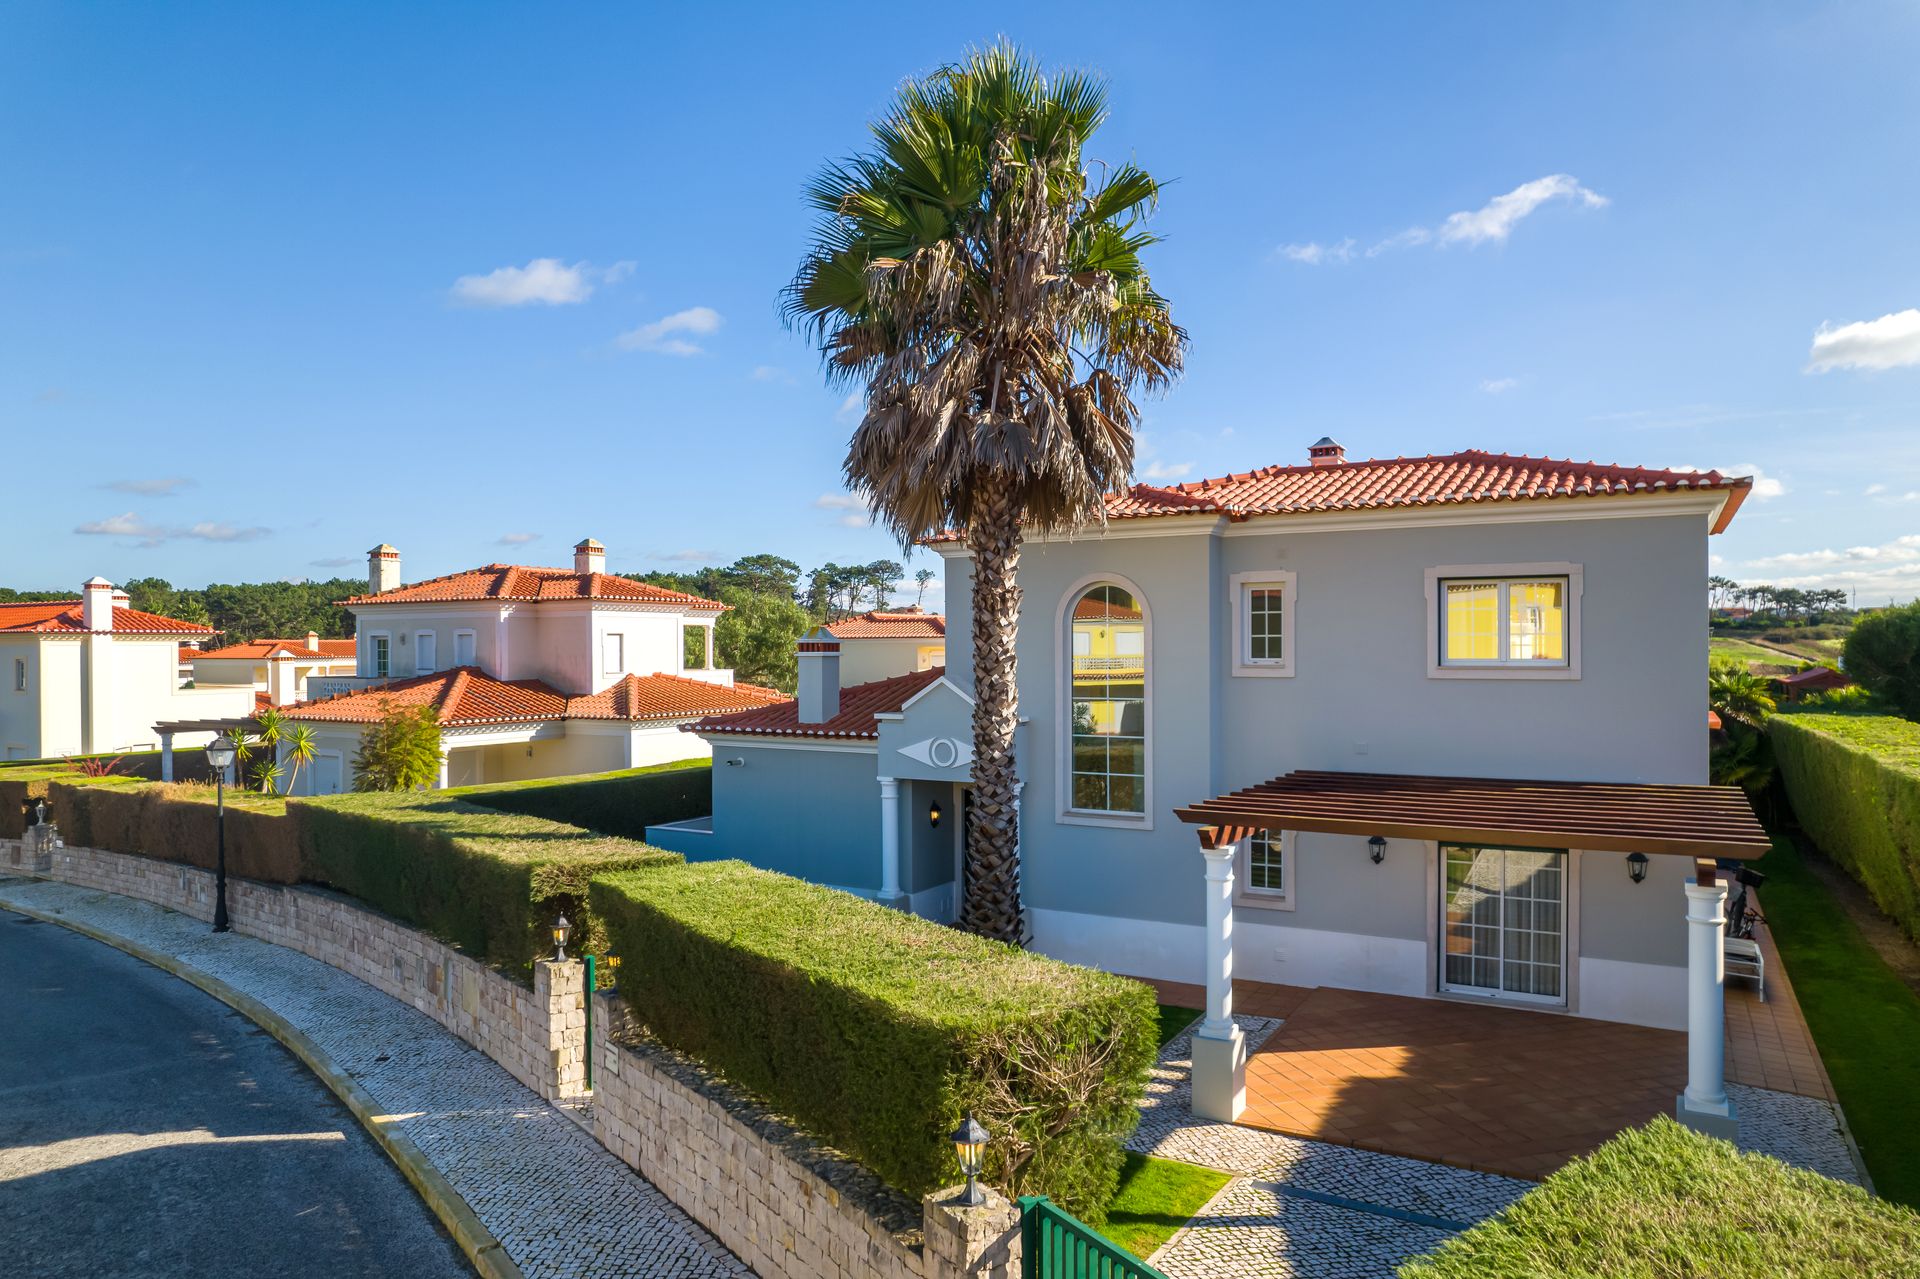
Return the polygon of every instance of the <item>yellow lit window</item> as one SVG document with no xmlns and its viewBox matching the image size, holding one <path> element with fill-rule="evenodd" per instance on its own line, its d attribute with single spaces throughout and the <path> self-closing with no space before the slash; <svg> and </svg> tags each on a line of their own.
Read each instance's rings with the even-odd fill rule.
<svg viewBox="0 0 1920 1279">
<path fill-rule="evenodd" d="M 1567 582 L 1566 578 L 1446 580 L 1442 584 L 1442 663 L 1447 665 L 1564 666 L 1568 664 Z"/>
<path fill-rule="evenodd" d="M 1495 661 L 1499 659 L 1499 634 L 1498 583 L 1449 582 L 1444 585 L 1446 607 L 1445 626 L 1445 660 L 1450 662 L 1471 661 Z"/>
</svg>

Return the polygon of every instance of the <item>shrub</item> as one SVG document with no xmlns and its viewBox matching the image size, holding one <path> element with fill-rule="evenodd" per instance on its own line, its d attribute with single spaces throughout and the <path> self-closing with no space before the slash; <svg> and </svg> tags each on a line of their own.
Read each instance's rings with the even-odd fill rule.
<svg viewBox="0 0 1920 1279">
<path fill-rule="evenodd" d="M 384 698 L 380 704 L 381 718 L 362 733 L 358 750 L 352 762 L 354 792 L 406 792 L 430 786 L 437 780 L 442 756 L 441 743 L 442 735 L 435 708 L 430 705 L 406 705 Z"/>
<path fill-rule="evenodd" d="M 1400 1267 L 1401 1279 L 1478 1279 L 1527 1276 L 1631 1276 L 1661 1279 L 1711 1275 L 1793 1277 L 1910 1274 L 1920 1249 L 1920 1214 L 1871 1195 L 1866 1191 L 1703 1136 L 1661 1116 L 1645 1128 L 1628 1131 L 1563 1168 L 1501 1213 Z"/>
<path fill-rule="evenodd" d="M 0 838 L 19 839 L 23 837 L 27 826 L 26 810 L 29 805 L 47 798 L 49 785 L 54 778 L 47 773 L 37 770 L 0 770 Z"/>
<path fill-rule="evenodd" d="M 524 978 L 535 958 L 550 947 L 548 927 L 563 910 L 576 928 L 574 945 L 583 950 L 605 950 L 604 933 L 586 902 L 588 878 L 600 871 L 678 862 L 679 856 L 630 840 L 598 835 L 556 822 L 486 810 L 439 793 L 345 795 L 286 803 L 298 837 L 303 877 L 333 886 L 508 973 Z"/>
<path fill-rule="evenodd" d="M 1843 665 L 1848 675 L 1902 715 L 1920 721 L 1920 600 L 1907 605 L 1862 616 L 1847 638 L 1843 651 Z"/>
<path fill-rule="evenodd" d="M 960 932 L 840 892 L 734 862 L 595 876 L 591 898 L 621 961 L 620 994 L 637 1018 L 667 1045 L 695 1056 L 874 1171 L 896 1189 L 915 1197 L 957 1179 L 948 1133 L 971 1111 L 993 1134 L 986 1176 L 1011 1194 L 1042 1193 L 1096 1224 L 1110 1202 L 1156 1043 L 1155 996 L 1140 982 L 1074 966 Z"/>
<path fill-rule="evenodd" d="M 137 778 L 115 777 L 50 781 L 48 793 L 51 820 L 57 824 L 62 838 L 68 845 L 131 853 L 139 851 L 140 808 L 145 802 L 147 784 Z"/>
<path fill-rule="evenodd" d="M 699 760 L 625 771 L 460 788 L 441 793 L 489 808 L 559 821 L 607 834 L 643 840 L 647 827 L 709 814 L 712 810 L 711 761 Z"/>
<path fill-rule="evenodd" d="M 1823 851 L 1865 887 L 1878 906 L 1912 935 L 1920 938 L 1920 725 L 1897 717 L 1824 713 L 1779 714 L 1771 721 L 1770 732 L 1786 793 L 1802 826 Z"/>
<path fill-rule="evenodd" d="M 283 798 L 230 790 L 225 795 L 225 837 L 228 874 L 271 883 L 297 883 L 301 877 L 299 842 Z M 218 814 L 214 789 L 206 785 L 180 784 L 160 787 L 146 801 L 140 837 L 145 854 L 210 870 L 215 868 L 218 850 Z"/>
</svg>

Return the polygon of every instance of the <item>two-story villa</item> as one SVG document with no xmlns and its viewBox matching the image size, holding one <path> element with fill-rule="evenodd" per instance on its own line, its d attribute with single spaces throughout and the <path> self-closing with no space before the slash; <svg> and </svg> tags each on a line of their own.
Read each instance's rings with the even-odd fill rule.
<svg viewBox="0 0 1920 1279">
<path fill-rule="evenodd" d="M 257 708 L 284 707 L 309 699 L 309 680 L 314 677 L 351 676 L 358 672 L 354 638 L 324 639 L 311 630 L 302 638 L 266 638 L 204 650 L 183 650 L 181 655 L 194 688 L 207 689 L 247 686 L 253 690 Z"/>
<path fill-rule="evenodd" d="M 439 786 L 456 786 L 630 768 L 703 756 L 705 745 L 677 729 L 702 717 L 781 701 L 777 691 L 735 683 L 732 671 L 714 667 L 713 627 L 725 605 L 606 573 L 604 547 L 589 538 L 577 544 L 573 569 L 493 564 L 412 584 L 401 583 L 399 552 L 384 543 L 369 553 L 369 593 L 339 602 L 355 615 L 355 675 L 310 676 L 310 700 L 285 709 L 288 720 L 314 727 L 320 751 L 295 784 L 298 793 L 327 794 L 350 788 L 361 734 L 392 705 L 432 705 L 443 730 L 443 755 Z M 706 660 L 700 668 L 686 665 L 687 633 L 699 631 Z"/>
<path fill-rule="evenodd" d="M 1209 984 L 1208 1037 L 1230 1045 L 1224 976 L 1529 1007 L 1701 1033 L 1690 987 L 1689 909 L 1700 857 L 1757 856 L 1765 843 L 1741 795 L 1707 783 L 1707 537 L 1726 528 L 1751 485 L 1747 478 L 1480 453 L 1351 462 L 1324 438 L 1308 460 L 1171 487 L 1140 485 L 1108 499 L 1105 528 L 1023 545 L 1018 648 L 1021 877 L 1033 946 L 1053 955 L 1126 973 Z M 944 919 L 958 909 L 971 764 L 969 560 L 963 541 L 947 540 L 947 666 L 844 687 L 831 634 L 802 643 L 799 698 L 694 724 L 716 754 L 712 818 L 650 831 L 649 840 L 693 857 L 738 857 Z"/>
</svg>

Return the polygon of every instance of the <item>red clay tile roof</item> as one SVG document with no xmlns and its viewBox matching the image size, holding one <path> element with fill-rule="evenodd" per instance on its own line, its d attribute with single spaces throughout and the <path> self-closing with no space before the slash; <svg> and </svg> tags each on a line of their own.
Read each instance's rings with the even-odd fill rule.
<svg viewBox="0 0 1920 1279">
<path fill-rule="evenodd" d="M 896 639 L 942 639 L 945 635 L 945 615 L 927 613 L 915 607 L 895 610 L 874 610 L 827 625 L 824 629 L 837 639 L 891 638 Z"/>
<path fill-rule="evenodd" d="M 448 726 L 555 720 L 565 717 L 567 698 L 539 680 L 500 681 L 484 674 L 476 667 L 460 667 L 282 708 L 287 719 L 325 722 L 372 723 L 382 719 L 384 703 L 436 706 L 438 723 Z"/>
<path fill-rule="evenodd" d="M 785 700 L 786 695 L 777 690 L 741 683 L 728 687 L 688 677 L 659 673 L 647 676 L 629 675 L 600 693 L 567 698 L 566 713 L 567 718 L 626 720 L 680 719 L 733 713 Z"/>
<path fill-rule="evenodd" d="M 1751 488 L 1751 478 L 1726 476 L 1717 471 L 1697 472 L 1538 458 L 1470 450 L 1445 455 L 1356 461 L 1327 465 L 1271 466 L 1244 473 L 1169 486 L 1141 484 L 1106 499 L 1106 519 L 1115 520 L 1200 514 L 1241 520 L 1256 516 L 1401 509 L 1447 504 L 1471 504 L 1690 491 L 1725 491 L 1729 496 L 1710 532 L 1724 530 Z M 951 532 L 933 540 L 954 540 Z"/>
<path fill-rule="evenodd" d="M 21 633 L 86 634 L 82 601 L 75 599 L 59 601 L 11 603 L 0 604 L 0 632 Z M 213 628 L 115 605 L 111 634 L 142 635 L 180 634 L 211 635 L 220 633 Z"/>
<path fill-rule="evenodd" d="M 581 573 L 568 569 L 493 564 L 427 580 L 377 594 L 350 597 L 337 603 L 355 606 L 370 604 L 504 600 L 541 601 L 591 599 L 679 605 L 693 611 L 723 611 L 727 606 L 711 600 L 604 573 Z"/>
<path fill-rule="evenodd" d="M 797 700 L 788 699 L 766 706 L 730 715 L 711 717 L 685 727 L 688 732 L 876 740 L 879 732 L 875 714 L 898 712 L 908 700 L 944 676 L 944 667 L 934 667 L 929 670 L 843 688 L 840 693 L 840 711 L 835 717 L 822 723 L 800 724 Z"/>
<path fill-rule="evenodd" d="M 190 656 L 182 654 L 190 660 L 203 658 L 223 660 L 264 660 L 276 650 L 284 650 L 295 660 L 350 660 L 356 657 L 355 639 L 321 639 L 318 650 L 307 650 L 305 637 L 294 639 L 264 639 L 231 645 L 212 650 L 195 651 Z"/>
</svg>

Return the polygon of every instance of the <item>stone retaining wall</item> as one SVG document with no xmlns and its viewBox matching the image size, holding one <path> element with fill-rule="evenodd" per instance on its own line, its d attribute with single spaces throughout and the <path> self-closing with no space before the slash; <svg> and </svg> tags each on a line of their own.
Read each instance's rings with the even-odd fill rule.
<svg viewBox="0 0 1920 1279">
<path fill-rule="evenodd" d="M 273 885 L 228 877 L 228 917 L 234 931 L 292 949 L 332 965 L 420 1011 L 492 1058 L 522 1083 L 551 1100 L 585 1091 L 585 986 L 583 965 L 575 961 L 537 963 L 532 991 L 426 935 L 331 892 L 306 887 Z M 0 854 L 0 864 L 9 869 L 146 901 L 210 922 L 213 916 L 214 874 L 172 862 L 66 845 L 36 859 L 24 841 L 9 840 Z"/>
</svg>

